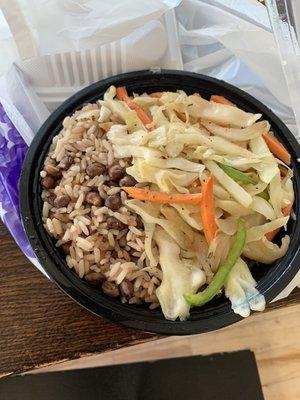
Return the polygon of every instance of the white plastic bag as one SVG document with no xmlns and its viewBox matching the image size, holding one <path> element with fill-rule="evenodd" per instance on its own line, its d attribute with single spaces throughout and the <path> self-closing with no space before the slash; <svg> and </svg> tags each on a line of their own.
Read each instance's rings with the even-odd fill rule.
<svg viewBox="0 0 300 400">
<path fill-rule="evenodd" d="M 276 43 L 271 30 L 266 7 L 255 0 L 232 1 L 224 0 L 186 0 L 177 8 L 176 13 L 179 24 L 179 33 L 182 46 L 184 69 L 216 77 L 239 87 L 254 96 L 268 106 L 296 133 L 294 116 L 290 101 L 289 94 L 284 76 Z"/>
</svg>

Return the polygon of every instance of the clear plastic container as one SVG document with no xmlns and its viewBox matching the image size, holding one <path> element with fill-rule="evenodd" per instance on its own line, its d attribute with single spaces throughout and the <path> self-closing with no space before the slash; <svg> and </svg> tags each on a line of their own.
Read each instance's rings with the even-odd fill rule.
<svg viewBox="0 0 300 400">
<path fill-rule="evenodd" d="M 266 0 L 266 5 L 268 9 L 270 20 L 278 47 L 282 65 L 289 92 L 291 103 L 294 113 L 298 130 L 296 134 L 298 141 L 300 141 L 300 59 L 300 49 L 299 45 L 300 31 L 300 4 L 299 0 Z"/>
</svg>

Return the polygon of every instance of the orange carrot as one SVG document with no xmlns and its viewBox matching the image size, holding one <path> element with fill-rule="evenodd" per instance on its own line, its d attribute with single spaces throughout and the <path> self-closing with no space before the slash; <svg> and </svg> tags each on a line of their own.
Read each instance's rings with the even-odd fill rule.
<svg viewBox="0 0 300 400">
<path fill-rule="evenodd" d="M 129 196 L 139 200 L 145 201 L 156 202 L 164 204 L 180 203 L 183 204 L 198 204 L 201 200 L 202 196 L 201 193 L 193 194 L 171 194 L 148 190 L 150 189 L 145 189 L 133 187 L 121 187 Z"/>
<path fill-rule="evenodd" d="M 283 216 L 287 216 L 290 215 L 293 205 L 293 200 L 292 202 L 283 208 L 282 207 L 282 212 Z M 277 229 L 275 230 L 274 230 L 265 234 L 266 238 L 270 241 L 274 240 L 273 239 L 279 231 L 281 229 Z"/>
<path fill-rule="evenodd" d="M 215 102 L 218 103 L 226 105 L 235 106 L 236 108 L 236 105 L 224 97 L 219 95 L 211 95 L 210 100 Z"/>
<path fill-rule="evenodd" d="M 144 111 L 138 104 L 134 103 L 128 95 L 127 91 L 125 87 L 119 87 L 116 89 L 116 93 L 118 100 L 124 101 L 131 109 L 136 111 L 138 117 L 142 122 L 145 125 L 149 125 L 152 121 L 152 120 Z"/>
<path fill-rule="evenodd" d="M 202 221 L 204 234 L 209 245 L 215 236 L 217 231 L 217 227 L 215 219 L 215 211 L 213 191 L 213 179 L 211 175 L 202 185 L 202 199 L 200 203 L 200 213 Z"/>
<path fill-rule="evenodd" d="M 131 101 L 130 97 L 129 97 L 126 89 L 123 85 L 123 87 L 117 87 L 116 89 L 116 93 L 117 99 L 123 101 L 127 104 L 128 104 L 128 106 Z"/>
<path fill-rule="evenodd" d="M 266 133 L 262 135 L 270 151 L 277 157 L 285 163 L 289 165 L 291 161 L 291 156 L 284 146 L 272 135 L 268 133 Z"/>
</svg>

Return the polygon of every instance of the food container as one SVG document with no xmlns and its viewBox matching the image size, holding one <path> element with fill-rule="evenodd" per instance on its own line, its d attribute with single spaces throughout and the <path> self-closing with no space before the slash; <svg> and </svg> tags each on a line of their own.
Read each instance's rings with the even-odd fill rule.
<svg viewBox="0 0 300 400">
<path fill-rule="evenodd" d="M 122 304 L 119 300 L 108 297 L 99 290 L 78 277 L 75 272 L 68 268 L 61 250 L 55 247 L 54 241 L 43 228 L 40 174 L 44 160 L 53 137 L 61 131 L 63 119 L 88 102 L 94 102 L 101 97 L 110 85 L 121 86 L 125 85 L 129 93 L 134 92 L 139 93 L 181 89 L 190 94 L 197 92 L 208 98 L 213 94 L 221 94 L 246 111 L 254 113 L 262 113 L 262 118 L 269 121 L 274 133 L 286 147 L 292 156 L 292 166 L 294 170 L 295 212 L 296 220 L 291 220 L 288 225 L 288 232 L 291 236 L 291 242 L 286 255 L 272 265 L 255 265 L 251 270 L 258 284 L 258 289 L 265 297 L 268 304 L 287 285 L 299 270 L 300 260 L 299 242 L 300 238 L 299 198 L 300 184 L 300 173 L 297 160 L 300 156 L 300 146 L 286 126 L 267 107 L 245 92 L 222 81 L 202 75 L 180 71 L 154 69 L 122 74 L 97 82 L 78 92 L 63 103 L 47 120 L 39 130 L 29 149 L 24 165 L 20 182 L 20 204 L 23 223 L 34 252 L 47 273 L 60 288 L 81 305 L 93 313 L 129 327 L 155 333 L 174 335 L 184 335 L 212 331 L 239 321 L 242 318 L 231 310 L 230 302 L 223 296 L 216 298 L 201 308 L 192 309 L 189 321 L 167 321 L 160 310 L 150 310 L 145 306 Z"/>
</svg>

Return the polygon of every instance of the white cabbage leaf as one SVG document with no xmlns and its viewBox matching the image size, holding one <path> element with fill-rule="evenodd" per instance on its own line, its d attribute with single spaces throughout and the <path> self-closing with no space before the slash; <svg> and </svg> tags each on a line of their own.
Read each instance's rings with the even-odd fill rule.
<svg viewBox="0 0 300 400">
<path fill-rule="evenodd" d="M 129 145 L 113 145 L 114 154 L 116 158 L 126 158 L 131 157 L 146 158 L 144 159 L 151 158 L 158 158 L 163 156 L 162 152 L 156 149 L 150 148 L 145 146 Z"/>
<path fill-rule="evenodd" d="M 270 183 L 269 188 L 269 194 L 270 198 L 269 200 L 272 205 L 274 210 L 277 217 L 281 217 L 282 215 L 282 205 L 284 194 L 284 193 L 281 186 L 281 179 L 279 171 L 278 172 L 273 178 Z"/>
<path fill-rule="evenodd" d="M 265 237 L 258 241 L 251 242 L 246 244 L 243 251 L 243 255 L 248 258 L 252 260 L 266 264 L 270 264 L 278 259 L 283 257 L 286 253 L 289 247 L 290 239 L 287 234 L 282 240 L 280 248 L 277 244 L 270 241 Z"/>
<path fill-rule="evenodd" d="M 250 140 L 249 145 L 252 152 L 257 155 L 261 157 L 261 162 L 259 170 L 258 168 L 258 173 L 262 181 L 269 184 L 274 177 L 279 171 L 278 166 L 274 158 L 264 140 L 261 136 L 255 138 Z"/>
<path fill-rule="evenodd" d="M 258 195 L 259 194 L 263 192 L 268 186 L 268 184 L 260 180 L 255 185 L 251 184 L 243 185 L 243 188 L 252 196 Z"/>
<path fill-rule="evenodd" d="M 185 232 L 191 242 L 194 242 L 194 236 L 195 232 L 194 231 L 189 224 L 186 223 L 177 212 L 175 209 L 167 205 L 162 205 L 160 208 L 161 213 L 167 220 L 175 223 L 181 230 Z"/>
<path fill-rule="evenodd" d="M 221 186 L 216 182 L 214 182 L 213 192 L 216 197 L 216 198 L 224 200 L 229 200 L 230 198 L 230 194 Z"/>
<path fill-rule="evenodd" d="M 149 132 L 147 132 L 148 142 L 148 146 L 156 148 L 161 148 L 159 147 L 163 146 L 167 145 L 168 141 L 168 139 L 166 129 L 164 126 L 162 126 Z"/>
<path fill-rule="evenodd" d="M 185 133 L 178 133 L 173 136 L 172 140 L 176 143 L 181 143 L 185 145 L 205 146 L 206 147 L 214 150 L 220 154 L 236 156 L 241 157 L 241 156 L 246 157 L 250 160 L 253 159 L 257 160 L 257 156 L 248 150 L 238 145 L 220 137 L 214 136 L 209 136 L 203 135 L 200 130 L 193 127 L 185 130 Z M 199 151 L 203 152 L 201 147 Z M 197 149 L 195 153 L 197 156 Z"/>
<path fill-rule="evenodd" d="M 148 134 L 147 132 L 142 130 L 132 133 L 128 134 L 127 131 L 127 126 L 125 125 L 113 125 L 109 130 L 107 133 L 107 137 L 111 143 L 119 145 L 128 145 L 130 144 L 140 146 L 138 145 L 143 145 L 147 144 L 148 140 Z"/>
<path fill-rule="evenodd" d="M 175 204 L 171 204 L 177 211 L 180 215 L 182 219 L 186 222 L 193 228 L 199 231 L 203 229 L 201 220 L 200 216 L 199 207 L 195 205 Z"/>
<path fill-rule="evenodd" d="M 270 232 L 279 228 L 286 225 L 289 219 L 289 216 L 285 217 L 283 217 L 275 219 L 262 225 L 256 226 L 254 226 L 248 229 L 247 234 L 246 243 L 257 241 L 264 237 L 266 233 Z"/>
<path fill-rule="evenodd" d="M 142 202 L 137 200 L 127 200 L 125 203 L 127 206 L 141 216 L 142 220 L 149 223 L 153 223 L 162 227 L 176 242 L 182 249 L 190 250 L 194 250 L 195 245 L 181 228 L 181 226 L 172 221 L 161 218 L 156 217 L 151 214 L 152 207 L 147 203 Z"/>
<path fill-rule="evenodd" d="M 186 262 L 180 258 L 180 248 L 176 242 L 163 230 L 159 228 L 156 228 L 154 238 L 159 248 L 159 260 L 163 274 L 163 278 L 160 287 L 156 290 L 156 294 L 162 309 L 162 311 L 166 319 L 171 320 L 175 320 L 178 318 L 184 320 L 189 317 L 189 310 L 190 308 L 184 297 L 184 294 L 189 293 L 194 293 L 206 282 L 205 274 L 201 269 L 196 267 L 192 262 Z"/>
<path fill-rule="evenodd" d="M 245 261 L 239 258 L 230 273 L 225 284 L 225 296 L 230 299 L 231 303 L 232 309 L 235 313 L 240 315 L 244 318 L 250 316 L 250 310 L 257 311 L 264 311 L 266 303 L 264 297 L 256 288 L 257 284 L 252 275 Z"/>
<path fill-rule="evenodd" d="M 229 251 L 231 244 L 231 237 L 221 232 L 220 231 L 211 243 L 209 247 L 208 258 L 211 268 L 212 272 L 215 273 L 218 269 L 218 268 L 225 260 Z"/>
<path fill-rule="evenodd" d="M 268 220 L 272 220 L 276 219 L 276 215 L 274 210 L 271 205 L 268 201 L 258 196 L 253 196 L 253 202 L 252 200 L 251 208 L 252 210 L 261 214 Z"/>
<path fill-rule="evenodd" d="M 257 166 L 261 164 L 261 160 L 257 158 L 258 159 L 237 156 L 231 157 L 223 155 L 218 155 L 213 151 L 202 146 L 199 146 L 191 156 L 191 158 L 194 158 L 202 160 L 210 160 L 222 163 L 237 169 L 241 171 L 246 171 L 251 168 L 255 168 Z"/>
<path fill-rule="evenodd" d="M 213 161 L 208 160 L 204 163 L 207 168 L 223 187 L 230 193 L 232 197 L 240 203 L 240 204 L 248 209 L 252 202 L 252 198 L 250 194 L 244 190 L 242 186 L 241 186 L 231 178 Z"/>
<path fill-rule="evenodd" d="M 237 218 L 245 216 L 252 212 L 252 211 L 247 208 L 243 207 L 242 205 L 235 201 L 234 200 L 220 199 L 217 198 L 215 201 L 215 205 L 223 210 L 228 213 L 236 217 Z"/>
<path fill-rule="evenodd" d="M 221 232 L 225 233 L 227 235 L 233 236 L 236 232 L 237 224 L 237 217 L 235 216 L 230 216 L 228 217 L 223 219 L 221 218 L 216 220 L 217 225 Z"/>
<path fill-rule="evenodd" d="M 178 97 L 175 100 L 173 104 L 175 109 L 180 112 L 188 112 L 190 116 L 207 120 L 223 125 L 226 124 L 230 124 L 231 126 L 241 128 L 250 126 L 260 118 L 262 114 L 254 114 L 245 112 L 237 107 L 221 104 L 206 100 L 196 95 L 192 95 L 186 97 L 182 96 L 182 98 Z M 165 98 L 161 98 L 161 101 L 166 103 Z"/>
<path fill-rule="evenodd" d="M 175 157 L 177 158 L 165 159 L 159 159 L 155 158 L 147 160 L 148 164 L 155 167 L 160 168 L 167 169 L 172 168 L 177 169 L 182 171 L 193 172 L 197 172 L 200 174 L 204 171 L 205 167 L 203 164 L 192 162 L 182 157 Z"/>
<path fill-rule="evenodd" d="M 109 121 L 109 118 L 111 114 L 111 111 L 105 106 L 101 106 L 100 108 L 100 112 L 98 120 L 98 122 L 102 123 L 105 122 Z"/>
<path fill-rule="evenodd" d="M 201 121 L 202 125 L 209 131 L 214 135 L 220 136 L 230 141 L 235 141 L 240 142 L 249 140 L 262 135 L 268 132 L 270 128 L 270 125 L 268 121 L 260 121 L 255 123 L 251 126 L 243 129 L 224 127 L 217 125 L 212 122 L 208 121 Z"/>
<path fill-rule="evenodd" d="M 140 160 L 135 160 L 134 164 L 126 169 L 127 173 L 135 178 L 139 182 L 146 182 L 153 183 L 158 185 L 160 191 L 169 193 L 174 191 L 174 187 L 179 193 L 188 193 L 188 189 L 186 187 L 190 185 L 199 175 L 196 173 L 190 172 L 180 171 L 173 169 L 163 169 L 155 167 L 149 164 L 147 160 L 138 159 Z"/>
<path fill-rule="evenodd" d="M 148 259 L 151 267 L 156 267 L 158 264 L 158 257 L 156 257 L 153 251 L 153 245 L 152 247 L 153 237 L 156 225 L 155 223 L 151 223 L 144 221 L 143 221 L 145 232 L 145 239 L 144 243 L 146 256 Z"/>
</svg>

